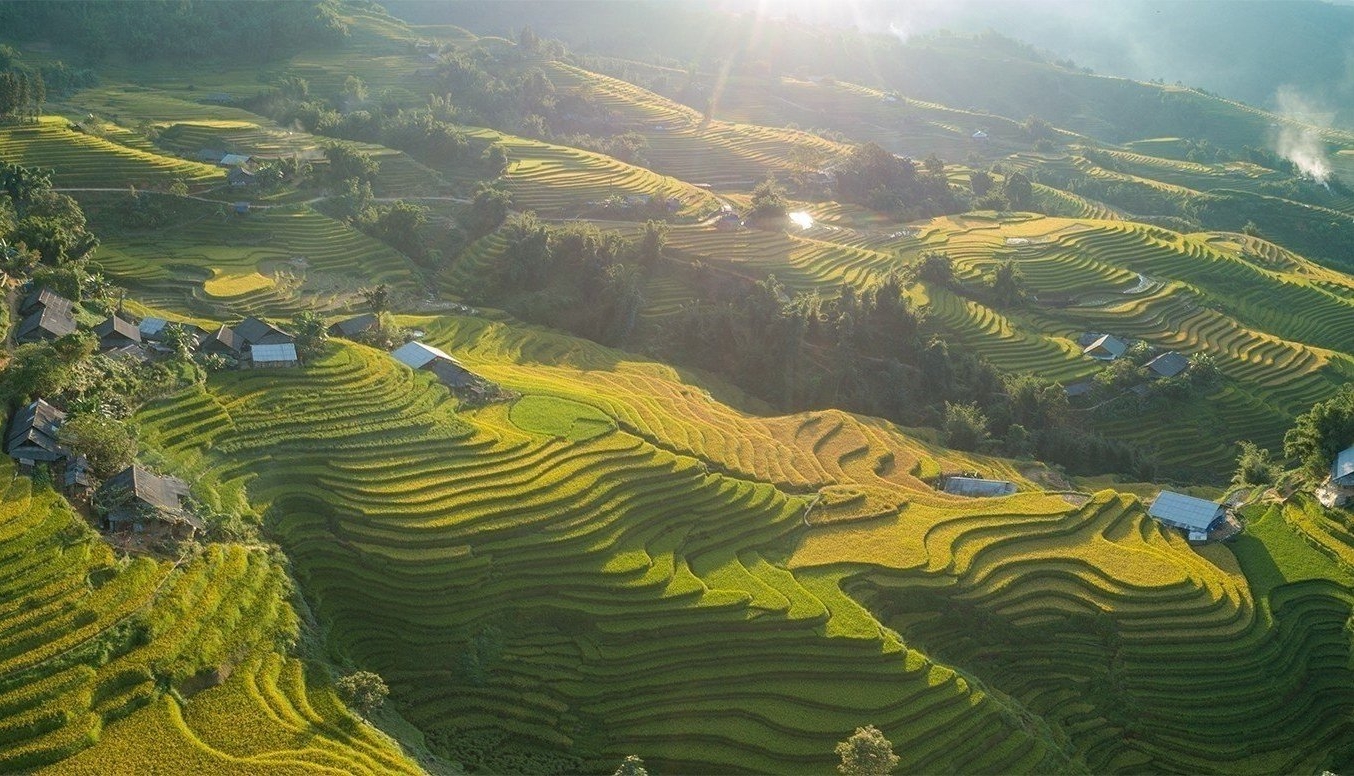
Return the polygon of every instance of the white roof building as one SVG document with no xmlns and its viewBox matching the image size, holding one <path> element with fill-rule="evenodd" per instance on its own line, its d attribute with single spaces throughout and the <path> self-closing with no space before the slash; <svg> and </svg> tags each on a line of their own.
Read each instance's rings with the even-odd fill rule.
<svg viewBox="0 0 1354 776">
<path fill-rule="evenodd" d="M 285 343 L 281 344 L 258 344 L 250 347 L 250 358 L 256 364 L 282 365 L 295 363 L 299 360 L 294 343 Z"/>
<path fill-rule="evenodd" d="M 223 166 L 232 167 L 239 167 L 249 163 L 252 157 L 248 155 L 227 153 L 222 156 L 219 164 Z"/>
<path fill-rule="evenodd" d="M 437 348 L 415 341 L 411 341 L 392 352 L 392 356 L 397 360 L 414 369 L 420 369 L 432 362 L 439 359 L 448 361 L 455 364 L 460 364 L 454 357 Z"/>
<path fill-rule="evenodd" d="M 158 337 L 163 331 L 168 322 L 165 318 L 149 317 L 142 320 L 138 327 L 140 333 L 143 339 L 153 339 Z"/>
<path fill-rule="evenodd" d="M 1128 344 L 1113 335 L 1103 334 L 1084 349 L 1084 354 L 1099 360 L 1112 361 L 1122 356 L 1128 349 Z"/>
<path fill-rule="evenodd" d="M 947 494 L 974 497 L 997 497 L 1009 495 L 1015 493 L 1017 489 L 1016 485 L 1009 481 L 985 479 L 968 477 L 946 477 L 943 488 Z"/>
<path fill-rule="evenodd" d="M 1332 466 L 1331 475 L 1332 483 L 1344 487 L 1354 487 L 1354 446 L 1351 446 L 1338 454 Z"/>
<path fill-rule="evenodd" d="M 1170 491 L 1162 491 L 1152 504 L 1148 511 L 1149 515 L 1165 525 L 1186 530 L 1192 534 L 1206 534 L 1215 521 L 1225 516 L 1225 507 L 1215 502 Z"/>
</svg>

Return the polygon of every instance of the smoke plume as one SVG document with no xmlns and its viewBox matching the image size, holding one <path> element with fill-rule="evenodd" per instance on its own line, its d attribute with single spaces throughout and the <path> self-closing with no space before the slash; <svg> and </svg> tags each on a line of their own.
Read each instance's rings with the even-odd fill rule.
<svg viewBox="0 0 1354 776">
<path fill-rule="evenodd" d="M 1292 162 L 1301 174 L 1325 186 L 1331 174 L 1331 166 L 1321 134 L 1321 130 L 1329 127 L 1334 114 L 1321 111 L 1294 88 L 1286 86 L 1279 89 L 1275 98 L 1278 113 L 1283 117 L 1274 146 L 1275 152 Z"/>
</svg>

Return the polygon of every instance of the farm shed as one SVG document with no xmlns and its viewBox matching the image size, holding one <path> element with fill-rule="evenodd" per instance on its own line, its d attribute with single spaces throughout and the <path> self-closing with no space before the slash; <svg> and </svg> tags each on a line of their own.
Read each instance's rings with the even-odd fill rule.
<svg viewBox="0 0 1354 776">
<path fill-rule="evenodd" d="M 1112 335 L 1104 334 L 1085 347 L 1084 354 L 1098 360 L 1112 361 L 1122 356 L 1128 350 L 1128 345 L 1123 341 Z"/>
<path fill-rule="evenodd" d="M 718 218 L 715 222 L 715 227 L 720 230 L 731 231 L 737 230 L 742 227 L 742 222 L 736 214 L 730 213 L 726 213 Z"/>
<path fill-rule="evenodd" d="M 93 330 L 99 341 L 99 350 L 110 350 L 122 348 L 131 345 L 139 345 L 142 340 L 140 329 L 136 325 L 119 316 L 114 314 L 96 326 Z"/>
<path fill-rule="evenodd" d="M 1226 509 L 1219 503 L 1171 491 L 1162 491 L 1153 502 L 1148 511 L 1149 515 L 1165 525 L 1187 531 L 1191 541 L 1202 541 L 1207 539 L 1209 531 L 1226 517 Z"/>
<path fill-rule="evenodd" d="M 57 433 L 66 415 L 41 398 L 15 412 L 6 437 L 6 449 L 10 456 L 18 460 L 20 464 L 30 466 L 36 462 L 56 462 L 69 458 L 69 453 L 57 443 Z"/>
<path fill-rule="evenodd" d="M 251 316 L 238 323 L 233 327 L 233 331 L 246 345 L 269 345 L 294 343 L 295 339 L 293 335 L 256 317 Z"/>
<path fill-rule="evenodd" d="M 350 338 L 375 328 L 379 323 L 379 317 L 373 313 L 368 313 L 349 318 L 335 323 L 329 327 L 329 331 L 332 335 Z"/>
<path fill-rule="evenodd" d="M 280 344 L 262 344 L 250 346 L 250 355 L 253 366 L 257 368 L 298 366 L 299 360 L 294 343 L 282 343 Z"/>
<path fill-rule="evenodd" d="M 155 317 L 149 317 L 142 320 L 138 326 L 138 330 L 142 340 L 158 341 L 163 333 L 164 329 L 168 323 L 167 319 Z"/>
<path fill-rule="evenodd" d="M 455 358 L 438 349 L 419 342 L 410 342 L 392 352 L 392 356 L 413 369 L 432 372 L 438 377 L 439 381 L 454 388 L 462 388 L 470 385 L 478 379 L 473 373 L 468 370 Z"/>
<path fill-rule="evenodd" d="M 1323 505 L 1330 508 L 1342 507 L 1354 500 L 1354 445 L 1336 454 L 1328 478 L 1316 491 L 1318 501 Z"/>
<path fill-rule="evenodd" d="M 14 340 L 19 343 L 29 343 L 56 339 L 75 332 L 78 326 L 69 308 L 53 307 L 41 307 L 36 309 L 19 323 L 15 331 Z"/>
<path fill-rule="evenodd" d="M 68 316 L 73 316 L 73 310 L 74 302 L 46 288 L 40 288 L 29 294 L 24 300 L 19 309 L 20 316 L 27 316 L 36 311 L 43 309 L 50 309 Z"/>
<path fill-rule="evenodd" d="M 223 325 L 215 331 L 207 335 L 200 345 L 200 351 L 209 355 L 221 355 L 236 358 L 242 356 L 242 350 L 246 343 L 229 327 Z"/>
<path fill-rule="evenodd" d="M 229 167 L 241 167 L 250 163 L 252 159 L 250 155 L 227 153 L 222 155 L 218 163 L 222 166 Z"/>
<path fill-rule="evenodd" d="M 68 497 L 80 499 L 88 499 L 93 491 L 95 483 L 87 458 L 80 456 L 67 465 L 64 477 L 64 491 Z"/>
<path fill-rule="evenodd" d="M 138 533 L 150 531 L 167 530 L 176 535 L 191 535 L 204 526 L 200 520 L 185 510 L 184 505 L 189 493 L 189 486 L 181 479 L 157 474 L 137 465 L 132 465 L 108 480 L 95 494 L 95 501 L 105 512 L 105 522 L 110 531 L 130 530 Z"/>
<path fill-rule="evenodd" d="M 942 488 L 944 492 L 953 495 L 972 497 L 997 497 L 1009 495 L 1015 493 L 1017 489 L 1014 483 L 1002 480 L 996 480 L 968 477 L 946 477 Z"/>
<path fill-rule="evenodd" d="M 1182 373 L 1188 369 L 1190 365 L 1189 359 L 1177 352 L 1172 351 L 1158 355 L 1144 365 L 1154 376 L 1165 378 L 1173 377 Z"/>
</svg>

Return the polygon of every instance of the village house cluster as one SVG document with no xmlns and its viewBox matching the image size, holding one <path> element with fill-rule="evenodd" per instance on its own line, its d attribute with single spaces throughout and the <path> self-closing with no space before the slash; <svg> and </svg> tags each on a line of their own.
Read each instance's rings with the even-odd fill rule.
<svg viewBox="0 0 1354 776">
<path fill-rule="evenodd" d="M 189 506 L 189 486 L 183 481 L 134 464 L 99 484 L 86 459 L 62 447 L 59 434 L 67 414 L 41 397 L 15 412 L 5 436 L 5 449 L 25 473 L 44 465 L 73 503 L 97 515 L 104 530 L 132 536 L 141 544 L 192 538 L 205 527 Z M 97 339 L 99 351 L 112 357 L 145 361 L 172 351 L 167 339 L 172 326 L 179 330 L 178 343 L 200 354 L 225 358 L 227 364 L 248 368 L 288 367 L 300 364 L 294 334 L 252 315 L 235 324 L 206 328 L 151 316 L 136 322 L 117 312 L 89 328 Z M 429 372 L 462 399 L 485 401 L 505 396 L 500 388 L 466 368 L 460 361 L 440 349 L 412 340 L 395 349 L 391 357 L 414 370 Z M 14 336 L 20 344 L 55 340 L 80 330 L 75 303 L 43 287 L 30 293 L 20 305 L 21 321 Z M 328 327 L 329 334 L 355 340 L 380 326 L 379 316 L 369 313 L 342 320 Z"/>
</svg>

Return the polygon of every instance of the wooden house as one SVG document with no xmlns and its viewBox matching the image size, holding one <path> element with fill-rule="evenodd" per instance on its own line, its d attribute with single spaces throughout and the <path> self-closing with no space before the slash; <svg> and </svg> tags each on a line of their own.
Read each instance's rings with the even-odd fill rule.
<svg viewBox="0 0 1354 776">
<path fill-rule="evenodd" d="M 137 533 L 165 534 L 178 538 L 189 538 L 204 525 L 185 508 L 189 492 L 188 484 L 177 478 L 157 474 L 137 465 L 132 465 L 108 480 L 96 491 L 94 501 L 103 513 L 105 525 L 110 531 L 131 531 Z"/>
<path fill-rule="evenodd" d="M 41 398 L 15 412 L 6 436 L 6 449 L 9 455 L 17 460 L 21 466 L 31 466 L 38 462 L 54 463 L 66 460 L 70 453 L 59 445 L 57 439 L 58 430 L 65 419 L 65 414 Z"/>
<path fill-rule="evenodd" d="M 93 331 L 98 338 L 98 346 L 100 350 L 114 350 L 141 344 L 142 340 L 141 332 L 137 325 L 119 316 L 114 314 L 96 326 Z"/>
</svg>

